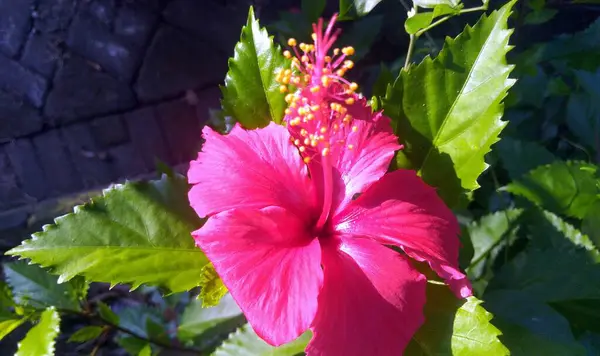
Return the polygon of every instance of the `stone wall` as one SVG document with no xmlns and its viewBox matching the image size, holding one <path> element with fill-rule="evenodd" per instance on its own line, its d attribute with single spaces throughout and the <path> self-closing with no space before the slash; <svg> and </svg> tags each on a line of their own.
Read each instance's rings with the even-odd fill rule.
<svg viewBox="0 0 600 356">
<path fill-rule="evenodd" d="M 220 106 L 218 85 L 224 80 L 227 62 L 246 18 L 249 1 L 185 0 L 1 0 L 0 5 L 0 231 L 24 227 L 29 216 L 42 202 L 77 192 L 90 190 L 153 171 L 156 158 L 173 165 L 189 162 L 199 148 L 201 127 L 208 119 L 208 108 Z"/>
</svg>

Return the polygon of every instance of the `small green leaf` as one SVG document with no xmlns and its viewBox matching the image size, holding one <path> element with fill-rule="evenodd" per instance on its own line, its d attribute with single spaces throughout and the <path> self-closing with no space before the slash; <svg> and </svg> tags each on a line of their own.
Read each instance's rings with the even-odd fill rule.
<svg viewBox="0 0 600 356">
<path fill-rule="evenodd" d="M 443 49 L 435 59 L 427 58 L 418 65 L 402 71 L 395 83 L 387 92 L 383 107 L 385 114 L 392 118 L 396 134 L 402 139 L 406 147 L 398 153 L 396 162 L 399 167 L 417 170 L 427 183 L 437 188 L 440 195 L 451 208 L 459 204 L 462 193 L 478 189 L 477 177 L 487 168 L 484 157 L 506 124 L 500 120 L 503 113 L 502 101 L 515 81 L 508 78 L 513 66 L 507 64 L 505 55 L 512 48 L 507 44 L 512 31 L 506 27 L 514 1 L 489 15 L 484 15 L 475 26 L 466 28 L 456 39 L 447 39 Z"/>
<path fill-rule="evenodd" d="M 86 326 L 76 331 L 68 340 L 68 342 L 78 342 L 80 343 L 89 341 L 94 339 L 101 335 L 104 329 L 99 326 Z"/>
<path fill-rule="evenodd" d="M 270 346 L 266 342 L 259 338 L 249 325 L 245 325 L 233 334 L 215 351 L 214 356 L 238 356 L 242 355 L 263 356 L 294 356 L 303 353 L 312 336 L 309 330 L 303 334 L 297 339 L 287 344 L 277 347 Z"/>
<path fill-rule="evenodd" d="M 198 300 L 193 300 L 186 308 L 183 313 L 178 329 L 178 336 L 180 340 L 185 341 L 191 340 L 200 335 L 209 329 L 216 326 L 221 323 L 238 317 L 243 314 L 229 293 L 220 302 L 217 306 L 207 308 Z"/>
<path fill-rule="evenodd" d="M 382 0 L 340 0 L 339 4 L 340 12 L 339 18 L 342 20 L 350 19 L 356 17 L 353 15 L 362 16 L 367 14 L 373 10 Z"/>
<path fill-rule="evenodd" d="M 317 22 L 319 18 L 322 14 L 325 8 L 326 4 L 326 0 L 302 0 L 301 5 L 301 10 L 307 17 L 310 22 Z"/>
<path fill-rule="evenodd" d="M 15 303 L 23 305 L 30 305 L 36 308 L 45 308 L 51 306 L 73 310 L 80 310 L 80 306 L 79 301 L 81 296 L 86 294 L 81 290 L 82 286 L 79 279 L 59 284 L 57 276 L 49 274 L 46 270 L 38 266 L 28 264 L 23 261 L 18 261 L 5 264 L 4 268 L 8 284 L 12 287 Z M 86 285 L 84 290 L 88 290 Z"/>
<path fill-rule="evenodd" d="M 582 162 L 567 162 L 557 161 L 551 164 L 539 167 L 530 172 L 522 178 L 507 185 L 505 189 L 511 193 L 525 198 L 540 207 L 558 214 L 563 214 L 578 218 L 584 218 L 589 208 L 597 201 L 600 190 L 597 185 L 597 179 L 595 175 L 596 166 Z"/>
<path fill-rule="evenodd" d="M 587 213 L 582 223 L 582 232 L 588 235 L 593 242 L 596 247 L 600 247 L 600 201 L 597 201 L 593 206 L 589 208 Z"/>
<path fill-rule="evenodd" d="M 279 46 L 274 45 L 272 39 L 264 28 L 259 28 L 259 22 L 255 19 L 253 9 L 250 8 L 247 23 L 242 29 L 241 38 L 235 47 L 234 57 L 229 59 L 229 70 L 225 79 L 225 85 L 221 88 L 223 96 L 222 104 L 226 115 L 230 115 L 246 128 L 251 129 L 267 126 L 272 121 L 281 123 L 286 105 L 285 100 L 285 94 L 280 92 L 280 85 L 275 79 L 278 72 L 285 67 L 289 67 L 289 63 L 282 54 Z"/>
<path fill-rule="evenodd" d="M 114 325 L 119 325 L 119 316 L 113 312 L 111 308 L 109 306 L 102 302 L 97 302 L 98 312 L 101 318 L 110 323 Z"/>
<path fill-rule="evenodd" d="M 427 284 L 427 302 L 424 309 L 426 322 L 415 335 L 405 351 L 405 356 L 423 356 L 427 355 L 446 356 L 460 356 L 481 355 L 492 356 L 509 355 L 509 350 L 497 339 L 501 332 L 490 322 L 492 315 L 481 306 L 481 301 L 474 297 L 469 297 L 466 301 L 458 299 L 452 294 L 446 286 L 433 284 Z"/>
<path fill-rule="evenodd" d="M 228 291 L 211 263 L 208 263 L 202 270 L 200 277 L 200 283 L 201 289 L 199 297 L 202 301 L 202 307 L 213 307 L 219 304 L 219 302 L 225 295 Z"/>
<path fill-rule="evenodd" d="M 15 356 L 52 356 L 54 353 L 54 340 L 59 332 L 60 317 L 57 311 L 52 306 L 42 313 L 39 323 L 29 330 L 25 337 L 18 345 L 18 350 Z"/>
<path fill-rule="evenodd" d="M 152 349 L 150 344 L 147 344 L 138 354 L 138 356 L 151 356 L 152 354 Z"/>
<path fill-rule="evenodd" d="M 460 3 L 460 0 L 413 0 L 413 3 L 418 6 L 424 8 L 434 8 L 437 6 L 442 5 L 450 7 L 455 8 L 459 7 Z"/>
<path fill-rule="evenodd" d="M 506 170 L 512 180 L 518 179 L 530 171 L 542 165 L 549 164 L 557 159 L 552 153 L 542 146 L 534 142 L 529 142 L 513 139 L 509 137 L 504 137 L 495 147 L 495 151 L 502 161 L 502 165 Z"/>
<path fill-rule="evenodd" d="M 125 336 L 117 339 L 117 343 L 130 355 L 137 355 L 148 346 L 150 346 L 147 341 L 130 336 Z"/>
<path fill-rule="evenodd" d="M 33 234 L 33 239 L 25 241 L 19 246 L 7 252 L 11 255 L 18 255 L 46 267 L 51 267 L 53 272 L 60 275 L 60 281 L 66 281 L 80 274 L 89 280 L 114 284 L 131 283 L 135 289 L 142 283 L 164 286 L 173 292 L 189 290 L 200 283 L 199 277 L 207 259 L 200 249 L 196 247 L 190 233 L 201 226 L 202 222 L 190 207 L 187 197 L 188 186 L 184 178 L 177 177 L 171 178 L 164 176 L 161 180 L 148 182 L 131 182 L 116 185 L 104 191 L 103 196 L 95 198 L 89 203 L 75 208 L 73 213 L 55 219 L 55 225 L 46 225 L 43 232 Z"/>
<path fill-rule="evenodd" d="M 585 350 L 574 338 L 567 320 L 549 306 L 534 299 L 526 294 L 519 291 L 505 290 L 486 294 L 485 298 L 487 309 L 494 313 L 494 323 L 502 332 L 501 339 L 511 352 L 511 356 L 528 356 L 533 355 L 556 356 L 585 356 Z"/>
<path fill-rule="evenodd" d="M 9 286 L 6 282 L 0 280 L 0 309 L 2 309 L 14 306 L 14 302 L 12 292 Z"/>
<path fill-rule="evenodd" d="M 443 3 L 434 6 L 433 11 L 417 13 L 410 17 L 408 17 L 405 23 L 405 29 L 408 34 L 416 34 L 420 30 L 425 28 L 431 24 L 434 19 L 440 16 L 451 14 L 456 15 L 460 13 L 460 9 L 462 6 L 453 7 L 448 4 Z"/>
<path fill-rule="evenodd" d="M 526 15 L 524 20 L 524 24 L 533 25 L 537 25 L 545 23 L 552 19 L 558 14 L 558 10 L 545 8 L 544 9 L 536 10 L 531 12 Z"/>
<path fill-rule="evenodd" d="M 1 340 L 22 324 L 28 319 L 26 318 L 17 318 L 13 319 L 3 319 L 0 323 L 0 340 Z"/>
</svg>

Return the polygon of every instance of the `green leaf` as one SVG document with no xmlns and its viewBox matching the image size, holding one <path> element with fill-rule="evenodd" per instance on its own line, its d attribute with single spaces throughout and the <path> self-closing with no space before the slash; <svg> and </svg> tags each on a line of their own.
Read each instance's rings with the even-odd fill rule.
<svg viewBox="0 0 600 356">
<path fill-rule="evenodd" d="M 567 320 L 549 306 L 534 299 L 519 291 L 506 290 L 486 294 L 485 298 L 487 309 L 494 313 L 494 323 L 502 332 L 501 339 L 511 352 L 511 356 L 528 356 L 533 355 L 556 356 L 585 356 L 585 349 L 574 338 Z"/>
<path fill-rule="evenodd" d="M 202 270 L 200 277 L 200 281 L 201 289 L 199 297 L 202 301 L 202 307 L 212 307 L 218 305 L 221 299 L 227 294 L 228 290 L 218 275 L 212 263 L 208 263 Z"/>
<path fill-rule="evenodd" d="M 232 116 L 243 126 L 248 129 L 267 126 L 272 121 L 280 123 L 283 117 L 286 105 L 285 100 L 285 94 L 280 92 L 280 85 L 275 79 L 278 72 L 285 67 L 289 67 L 289 63 L 282 54 L 280 47 L 275 45 L 265 29 L 259 27 L 259 22 L 255 19 L 253 9 L 250 8 L 247 23 L 242 29 L 240 40 L 235 47 L 234 57 L 229 59 L 229 70 L 225 79 L 225 85 L 221 88 L 223 96 L 222 104 L 226 115 Z"/>
<path fill-rule="evenodd" d="M 31 259 L 35 263 L 52 268 L 54 273 L 60 274 L 60 281 L 66 281 L 77 275 L 85 276 L 90 281 L 113 283 L 131 283 L 135 289 L 142 283 L 164 286 L 173 292 L 189 290 L 199 284 L 201 271 L 207 260 L 201 250 L 196 247 L 190 233 L 201 226 L 201 221 L 190 207 L 187 197 L 188 186 L 183 178 L 171 178 L 163 176 L 162 180 L 147 182 L 132 182 L 115 185 L 103 192 L 103 196 L 95 198 L 89 203 L 75 208 L 73 213 L 55 219 L 55 225 L 46 225 L 43 232 L 34 234 L 32 239 L 6 253 Z"/>
<path fill-rule="evenodd" d="M 392 72 L 385 64 L 381 63 L 378 75 L 373 85 L 372 90 L 372 95 L 376 97 L 381 97 L 385 95 L 388 85 L 392 84 L 394 80 L 394 75 Z"/>
<path fill-rule="evenodd" d="M 151 356 L 152 354 L 152 349 L 150 344 L 147 344 L 138 354 L 138 356 Z"/>
<path fill-rule="evenodd" d="M 435 8 L 436 6 L 443 5 L 454 8 L 457 8 L 460 4 L 460 0 L 413 0 L 413 3 L 418 6 L 424 8 Z"/>
<path fill-rule="evenodd" d="M 89 341 L 94 339 L 101 335 L 104 329 L 99 326 L 86 326 L 76 331 L 68 340 L 68 342 L 78 342 L 80 343 Z"/>
<path fill-rule="evenodd" d="M 12 292 L 8 284 L 4 281 L 0 281 L 0 309 L 11 307 L 15 305 L 14 302 Z"/>
<path fill-rule="evenodd" d="M 259 338 L 248 324 L 231 335 L 229 339 L 223 342 L 223 344 L 215 350 L 214 356 L 238 356 L 242 355 L 263 356 L 294 356 L 298 354 L 303 353 L 305 348 L 313 335 L 308 331 L 303 334 L 297 339 L 287 344 L 277 347 L 270 346 L 266 342 Z"/>
<path fill-rule="evenodd" d="M 39 323 L 28 331 L 25 337 L 18 345 L 18 350 L 15 356 L 52 356 L 54 353 L 54 340 L 59 332 L 60 317 L 57 311 L 52 306 L 42 313 Z"/>
<path fill-rule="evenodd" d="M 126 351 L 131 355 L 138 355 L 149 345 L 147 341 L 130 336 L 126 336 L 118 338 L 117 343 Z"/>
<path fill-rule="evenodd" d="M 417 13 L 410 17 L 408 17 L 405 23 L 405 29 L 408 34 L 416 34 L 420 30 L 425 28 L 431 24 L 434 19 L 440 16 L 446 15 L 450 14 L 455 15 L 459 14 L 461 6 L 454 7 L 449 4 L 444 3 L 440 3 L 433 8 L 434 11 Z"/>
<path fill-rule="evenodd" d="M 534 169 L 542 165 L 549 164 L 556 160 L 556 157 L 544 147 L 537 143 L 517 140 L 509 137 L 505 137 L 495 146 L 495 150 L 502 161 L 502 165 L 506 170 L 513 181 L 520 178 L 525 174 Z"/>
<path fill-rule="evenodd" d="M 597 99 L 585 93 L 574 93 L 569 96 L 567 105 L 566 114 L 569 119 L 565 121 L 570 131 L 579 139 L 582 144 L 599 149 L 600 149 L 600 143 L 597 143 L 597 133 L 600 132 L 600 105 L 598 105 Z"/>
<path fill-rule="evenodd" d="M 519 223 L 519 219 L 523 212 L 521 209 L 509 209 L 511 210 L 500 211 L 489 215 L 483 216 L 480 220 L 469 225 L 468 230 L 474 250 L 474 254 L 471 260 L 471 264 L 467 270 L 469 277 L 476 279 L 482 276 L 486 271 L 486 266 L 490 266 L 502 249 L 516 240 L 518 231 L 520 227 Z"/>
<path fill-rule="evenodd" d="M 524 24 L 533 25 L 537 25 L 545 23 L 552 19 L 558 14 L 558 10 L 545 8 L 544 9 L 536 10 L 531 12 L 526 15 L 524 20 Z"/>
<path fill-rule="evenodd" d="M 6 319 L 2 318 L 4 320 L 0 321 L 0 340 L 1 340 L 10 333 L 25 322 L 28 318 L 22 318 Z"/>
<path fill-rule="evenodd" d="M 87 290 L 87 286 L 82 288 L 82 284 L 77 280 L 75 280 L 59 284 L 58 277 L 50 274 L 44 269 L 34 265 L 30 265 L 22 261 L 6 263 L 4 268 L 8 284 L 12 287 L 15 303 L 23 305 L 30 305 L 36 308 L 45 308 L 51 306 L 55 306 L 59 308 L 74 310 L 80 310 L 79 300 L 83 299 Z"/>
<path fill-rule="evenodd" d="M 382 0 L 340 0 L 339 4 L 340 12 L 339 18 L 342 20 L 349 19 L 355 17 L 352 15 L 362 16 L 366 15 L 374 9 Z"/>
<path fill-rule="evenodd" d="M 98 312 L 101 318 L 115 325 L 119 325 L 120 320 L 118 315 L 114 313 L 110 307 L 104 303 L 102 302 L 98 302 L 97 305 L 98 308 Z"/>
<path fill-rule="evenodd" d="M 583 220 L 582 227 L 582 232 L 588 235 L 593 242 L 596 247 L 600 247 L 600 219 L 598 218 L 600 215 L 600 201 L 597 201 L 593 206 L 589 208 L 587 213 Z"/>
<path fill-rule="evenodd" d="M 302 12 L 307 16 L 310 22 L 317 22 L 319 18 L 322 14 L 325 8 L 326 4 L 326 0 L 302 0 L 301 7 Z"/>
<path fill-rule="evenodd" d="M 218 305 L 208 308 L 204 307 L 202 302 L 198 300 L 193 300 L 186 308 L 183 313 L 178 329 L 178 336 L 180 340 L 185 341 L 191 340 L 211 328 L 216 326 L 221 323 L 238 317 L 243 314 L 229 293 L 221 301 Z"/>
<path fill-rule="evenodd" d="M 469 297 L 466 301 L 458 299 L 451 293 L 447 287 L 442 285 L 428 284 L 427 289 L 427 302 L 425 306 L 425 323 L 415 335 L 405 351 L 405 356 L 427 356 L 431 355 L 442 356 L 459 356 L 476 355 L 497 356 L 510 354 L 505 346 L 498 340 L 499 330 L 490 323 L 492 315 L 481 306 L 481 301 L 474 297 Z"/>
<path fill-rule="evenodd" d="M 463 192 L 469 192 L 478 188 L 477 178 L 487 167 L 484 157 L 506 124 L 500 120 L 503 112 L 502 100 L 515 81 L 508 78 L 513 67 L 506 63 L 505 55 L 512 48 L 507 44 L 512 30 L 507 29 L 507 20 L 511 12 L 514 0 L 488 16 L 484 15 L 474 27 L 467 27 L 456 39 L 447 39 L 443 49 L 435 59 L 428 57 L 419 65 L 403 70 L 393 86 L 389 88 L 383 103 L 384 112 L 392 118 L 396 134 L 404 140 L 405 148 L 397 154 L 397 166 L 417 170 L 426 182 L 438 188 L 439 193 L 449 206 L 457 206 Z"/>
<path fill-rule="evenodd" d="M 525 198 L 540 207 L 558 214 L 562 214 L 578 218 L 584 218 L 589 208 L 597 201 L 600 190 L 597 185 L 597 179 L 595 175 L 596 166 L 582 162 L 570 162 L 555 161 L 554 163 L 536 168 L 522 178 L 507 185 L 505 189 L 511 193 Z"/>
</svg>

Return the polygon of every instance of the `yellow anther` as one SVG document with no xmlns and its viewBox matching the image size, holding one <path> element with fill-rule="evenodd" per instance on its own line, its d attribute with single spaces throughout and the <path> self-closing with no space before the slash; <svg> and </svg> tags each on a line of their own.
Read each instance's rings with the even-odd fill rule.
<svg viewBox="0 0 600 356">
<path fill-rule="evenodd" d="M 345 101 L 346 104 L 349 105 L 353 105 L 355 102 L 354 98 L 347 98 Z"/>
<path fill-rule="evenodd" d="M 288 90 L 287 86 L 285 85 L 281 85 L 280 88 L 280 92 L 283 93 L 287 92 Z"/>
<path fill-rule="evenodd" d="M 349 123 L 351 121 L 351 117 L 350 115 L 346 115 L 343 119 L 343 121 L 342 119 L 343 123 Z"/>
<path fill-rule="evenodd" d="M 320 86 L 315 86 L 311 87 L 310 91 L 313 93 L 318 93 L 316 92 L 320 91 Z"/>
<path fill-rule="evenodd" d="M 290 103 L 289 107 L 292 108 L 296 108 L 297 106 L 297 105 L 296 101 L 292 101 L 294 102 Z"/>
<path fill-rule="evenodd" d="M 327 156 L 329 153 L 329 149 L 330 148 L 326 147 L 322 149 L 322 156 Z"/>
<path fill-rule="evenodd" d="M 304 146 L 300 146 L 299 149 L 299 150 L 301 153 L 305 152 L 306 148 Z"/>
<path fill-rule="evenodd" d="M 288 76 L 284 77 L 283 77 L 281 81 L 281 83 L 286 84 L 286 85 L 290 83 L 290 77 Z"/>
<path fill-rule="evenodd" d="M 321 78 L 321 82 L 324 87 L 328 87 L 330 83 L 330 77 L 326 75 L 323 75 Z"/>
<path fill-rule="evenodd" d="M 354 54 L 355 52 L 354 48 L 350 46 L 349 46 L 342 49 L 342 53 L 346 55 L 346 56 L 350 56 Z"/>
<path fill-rule="evenodd" d="M 354 65 L 353 61 L 349 60 L 345 60 L 344 63 L 344 67 L 348 69 L 352 69 Z"/>
<path fill-rule="evenodd" d="M 312 147 L 316 147 L 318 143 L 318 141 L 314 139 L 312 140 L 311 140 L 310 144 Z"/>
<path fill-rule="evenodd" d="M 294 98 L 293 94 L 287 94 L 285 97 L 285 101 L 288 103 L 290 103 Z"/>
<path fill-rule="evenodd" d="M 298 146 L 299 144 L 300 146 L 300 140 L 299 139 L 295 139 L 294 141 L 294 145 Z"/>
<path fill-rule="evenodd" d="M 303 160 L 305 164 L 308 164 L 310 161 L 311 160 L 310 157 L 305 157 Z"/>
<path fill-rule="evenodd" d="M 330 63 L 332 59 L 331 56 L 326 56 L 325 55 L 324 60 L 326 63 Z"/>
<path fill-rule="evenodd" d="M 308 51 L 310 52 L 314 52 L 315 50 L 315 46 L 311 44 L 312 45 L 307 45 Z"/>
<path fill-rule="evenodd" d="M 284 112 L 285 114 L 286 115 L 290 115 L 292 111 L 288 108 L 287 109 L 286 108 Z"/>
<path fill-rule="evenodd" d="M 350 85 L 350 89 L 353 91 L 356 91 L 358 88 L 358 84 L 354 82 L 353 81 Z"/>
<path fill-rule="evenodd" d="M 292 73 L 291 69 L 286 69 L 283 71 L 283 75 L 288 76 L 292 74 Z"/>
<path fill-rule="evenodd" d="M 320 108 L 320 106 L 318 105 L 313 105 L 310 107 L 311 111 L 315 112 L 319 110 Z"/>
<path fill-rule="evenodd" d="M 340 53 L 340 49 L 339 48 L 335 48 L 333 51 L 334 56 L 335 55 L 338 55 Z"/>
<path fill-rule="evenodd" d="M 288 45 L 293 47 L 294 45 L 295 47 L 297 43 L 295 39 L 293 38 L 289 38 L 287 44 L 288 42 Z"/>
<path fill-rule="evenodd" d="M 301 58 L 301 61 L 305 63 L 306 63 L 310 60 L 309 59 L 307 55 L 303 55 Z"/>
<path fill-rule="evenodd" d="M 303 142 L 304 144 L 305 145 L 309 145 L 311 141 L 309 138 L 305 138 Z"/>
<path fill-rule="evenodd" d="M 284 57 L 288 59 L 292 58 L 291 57 L 291 55 L 290 51 L 286 50 L 283 53 Z"/>
<path fill-rule="evenodd" d="M 357 132 L 358 128 L 357 126 L 352 126 L 352 132 Z"/>
<path fill-rule="evenodd" d="M 300 62 L 298 58 L 297 57 L 293 57 L 292 59 L 292 63 L 293 62 L 297 64 Z"/>
<path fill-rule="evenodd" d="M 300 43 L 299 47 L 302 51 L 306 52 L 307 50 L 307 44 L 303 43 Z"/>
<path fill-rule="evenodd" d="M 313 40 L 314 41 L 318 40 L 317 39 L 317 37 L 316 33 L 312 33 L 311 36 L 311 37 Z"/>
<path fill-rule="evenodd" d="M 306 116 L 307 121 L 310 121 L 314 119 L 315 118 L 314 114 L 310 113 L 309 112 Z"/>
<path fill-rule="evenodd" d="M 325 133 L 327 130 L 327 128 L 325 127 L 321 127 L 320 130 L 321 133 Z"/>
<path fill-rule="evenodd" d="M 299 109 L 298 107 L 298 111 L 297 109 L 299 115 L 303 116 L 305 114 L 305 110 L 304 107 L 300 107 Z"/>
<path fill-rule="evenodd" d="M 354 145 L 352 144 L 350 144 L 347 146 L 349 150 L 352 150 L 354 147 Z"/>
<path fill-rule="evenodd" d="M 301 81 L 300 77 L 293 77 L 292 79 L 292 83 L 296 84 L 296 85 L 300 83 Z"/>
<path fill-rule="evenodd" d="M 336 71 L 336 75 L 340 77 L 343 77 L 344 76 L 346 71 L 344 69 L 340 69 Z"/>
<path fill-rule="evenodd" d="M 300 134 L 300 135 L 304 137 L 308 134 L 306 129 L 301 129 Z"/>
<path fill-rule="evenodd" d="M 339 125 L 338 124 L 334 124 L 333 127 L 334 131 L 337 131 L 339 129 Z"/>
</svg>

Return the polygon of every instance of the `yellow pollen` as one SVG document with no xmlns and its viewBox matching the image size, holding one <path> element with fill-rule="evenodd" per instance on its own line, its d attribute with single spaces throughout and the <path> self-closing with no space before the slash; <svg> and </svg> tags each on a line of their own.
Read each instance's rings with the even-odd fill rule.
<svg viewBox="0 0 600 356">
<path fill-rule="evenodd" d="M 315 93 L 319 91 L 320 89 L 320 87 L 318 86 L 314 86 L 309 90 L 313 93 Z"/>
<path fill-rule="evenodd" d="M 288 90 L 287 86 L 283 85 L 281 85 L 280 88 L 280 92 L 283 93 L 287 92 Z"/>
<path fill-rule="evenodd" d="M 324 87 L 328 87 L 330 83 L 330 77 L 326 75 L 323 75 L 321 78 L 321 82 Z"/>
<path fill-rule="evenodd" d="M 304 146 L 300 146 L 299 149 L 299 150 L 301 153 L 305 152 L 306 148 Z"/>
<path fill-rule="evenodd" d="M 285 108 L 285 112 L 284 110 L 285 115 L 290 115 L 291 113 L 291 111 L 288 107 L 286 110 Z"/>
<path fill-rule="evenodd" d="M 306 129 L 301 129 L 300 134 L 300 135 L 304 137 L 308 134 Z"/>
<path fill-rule="evenodd" d="M 353 91 L 356 91 L 358 88 L 358 84 L 354 82 L 353 81 L 350 85 L 350 89 Z"/>
<path fill-rule="evenodd" d="M 334 55 L 338 55 L 340 53 L 340 49 L 339 48 L 335 48 L 333 52 Z"/>
<path fill-rule="evenodd" d="M 336 76 L 342 77 L 344 76 L 346 71 L 343 69 L 339 69 L 340 70 L 337 70 L 336 74 L 338 75 Z"/>
<path fill-rule="evenodd" d="M 310 157 L 305 157 L 303 160 L 305 164 L 308 164 L 310 161 L 311 160 Z"/>
<path fill-rule="evenodd" d="M 322 152 L 322 156 L 327 156 L 329 152 L 329 148 L 325 147 L 326 148 L 323 148 Z"/>
<path fill-rule="evenodd" d="M 327 130 L 327 128 L 325 127 L 321 127 L 320 130 L 321 133 L 325 133 Z"/>
<path fill-rule="evenodd" d="M 352 69 L 354 65 L 353 61 L 349 60 L 345 60 L 347 61 L 344 61 L 344 67 L 348 69 Z"/>
<path fill-rule="evenodd" d="M 309 138 L 305 138 L 303 142 L 304 144 L 305 145 L 309 145 L 311 141 Z"/>
<path fill-rule="evenodd" d="M 349 123 L 351 119 L 350 115 L 346 115 L 343 119 L 343 121 L 342 119 L 343 123 Z"/>
<path fill-rule="evenodd" d="M 288 103 L 290 103 L 294 98 L 293 94 L 287 94 L 285 97 L 285 101 Z"/>
<path fill-rule="evenodd" d="M 301 44 L 299 46 L 302 51 L 306 52 L 307 50 L 307 44 L 303 43 L 299 43 Z"/>
<path fill-rule="evenodd" d="M 313 105 L 310 107 L 311 111 L 315 112 L 319 110 L 320 106 L 319 108 L 319 105 Z"/>
<path fill-rule="evenodd" d="M 283 53 L 284 57 L 288 59 L 292 58 L 291 57 L 291 55 L 290 51 L 286 50 Z"/>
<path fill-rule="evenodd" d="M 310 144 L 312 147 L 316 147 L 318 143 L 317 140 L 313 139 L 314 140 L 311 140 Z"/>
<path fill-rule="evenodd" d="M 357 132 L 358 128 L 357 126 L 353 126 L 352 128 L 352 132 Z"/>
<path fill-rule="evenodd" d="M 352 144 L 350 144 L 347 146 L 349 150 L 352 150 L 354 147 L 354 145 Z"/>
<path fill-rule="evenodd" d="M 304 107 L 300 107 L 299 109 L 298 107 L 298 114 L 302 116 L 305 115 L 305 111 Z"/>
<path fill-rule="evenodd" d="M 345 102 L 347 105 L 351 105 L 355 103 L 355 102 L 354 98 L 347 98 L 345 101 Z"/>
<path fill-rule="evenodd" d="M 309 112 L 306 116 L 306 119 L 309 121 L 313 120 L 315 118 L 314 114 L 310 113 Z"/>
<path fill-rule="evenodd" d="M 292 82 L 295 84 L 299 84 L 301 80 L 299 77 L 293 77 Z"/>
<path fill-rule="evenodd" d="M 309 61 L 309 59 L 307 55 L 303 55 L 301 58 L 301 61 L 305 63 Z"/>
<path fill-rule="evenodd" d="M 296 146 L 300 145 L 300 140 L 298 139 L 297 138 L 294 142 L 294 143 Z"/>
<path fill-rule="evenodd" d="M 295 39 L 293 38 L 289 38 L 287 44 L 288 42 L 288 45 L 293 47 L 294 45 L 295 47 L 297 43 Z"/>
<path fill-rule="evenodd" d="M 290 78 L 288 75 L 287 77 L 283 77 L 281 81 L 284 84 L 289 84 L 290 80 Z"/>
<path fill-rule="evenodd" d="M 347 56 L 350 56 L 354 54 L 355 52 L 354 48 L 350 46 L 349 46 L 342 49 L 342 53 Z"/>
<path fill-rule="evenodd" d="M 312 33 L 311 36 L 311 37 L 313 40 L 314 41 L 318 40 L 317 39 L 317 37 L 316 33 Z"/>
<path fill-rule="evenodd" d="M 332 60 L 331 56 L 326 56 L 325 55 L 324 60 L 326 63 L 330 63 Z"/>
</svg>

